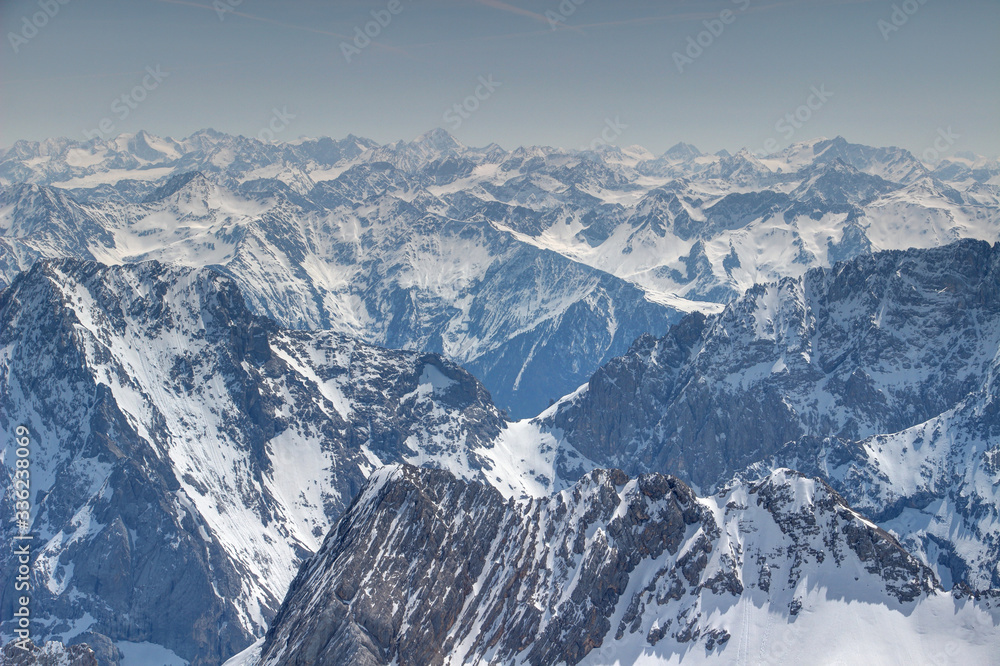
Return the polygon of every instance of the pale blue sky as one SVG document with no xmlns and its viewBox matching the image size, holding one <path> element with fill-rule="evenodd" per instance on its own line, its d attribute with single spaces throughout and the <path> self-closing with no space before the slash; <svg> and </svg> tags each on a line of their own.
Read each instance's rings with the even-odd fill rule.
<svg viewBox="0 0 1000 666">
<path fill-rule="evenodd" d="M 413 137 L 433 127 L 446 127 L 467 145 L 545 144 L 576 148 L 592 142 L 612 120 L 624 126 L 615 142 L 641 145 L 657 153 L 682 140 L 706 150 L 761 149 L 770 138 L 779 146 L 801 139 L 842 135 L 855 142 L 902 146 L 921 154 L 944 128 L 960 136 L 952 149 L 1000 154 L 1000 3 L 995 0 L 702 0 L 697 2 L 636 0 L 389 0 L 330 2 L 311 0 L 72 0 L 5 0 L 0 7 L 5 42 L 0 49 L 0 145 L 50 136 L 82 137 L 107 118 L 115 133 L 142 130 L 179 137 L 205 127 L 256 137 L 282 108 L 295 116 L 276 137 L 365 135 L 381 142 Z M 345 58 L 344 44 L 373 17 L 373 10 L 388 24 L 369 26 L 376 41 Z M 796 109 L 805 122 L 777 124 Z M 145 71 L 158 65 L 165 75 L 158 84 Z M 811 96 L 813 87 L 831 94 L 825 101 Z M 896 4 L 899 29 L 888 32 Z M 560 29 L 551 30 L 550 17 L 561 16 Z M 500 84 L 481 88 L 480 77 Z M 54 16 L 38 18 L 44 4 Z M 145 80 L 148 87 L 124 101 Z M 690 48 L 689 37 L 705 46 Z"/>
</svg>

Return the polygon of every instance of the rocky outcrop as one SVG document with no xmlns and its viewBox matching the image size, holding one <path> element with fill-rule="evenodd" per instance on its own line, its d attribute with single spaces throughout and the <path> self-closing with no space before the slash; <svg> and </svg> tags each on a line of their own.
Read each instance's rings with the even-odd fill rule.
<svg viewBox="0 0 1000 666">
<path fill-rule="evenodd" d="M 535 666 L 583 663 L 595 649 L 644 645 L 662 655 L 685 652 L 692 643 L 711 654 L 726 650 L 732 638 L 731 624 L 720 619 L 748 595 L 790 621 L 803 608 L 802 585 L 820 586 L 838 580 L 837 595 L 912 606 L 940 592 L 934 574 L 909 554 L 889 535 L 855 513 L 836 492 L 821 482 L 783 469 L 754 484 L 737 484 L 715 498 L 700 499 L 677 478 L 653 474 L 630 479 L 620 471 L 596 470 L 556 496 L 515 502 L 478 483 L 458 480 L 448 473 L 397 465 L 377 472 L 330 533 L 320 551 L 301 568 L 256 657 L 247 663 L 274 665 L 523 663 Z"/>
<path fill-rule="evenodd" d="M 888 252 L 809 273 L 803 279 L 756 286 L 714 318 L 691 314 L 662 338 L 641 337 L 628 354 L 599 369 L 580 396 L 564 404 L 547 422 L 566 432 L 567 441 L 599 464 L 616 464 L 632 472 L 662 470 L 678 474 L 708 488 L 800 436 L 862 437 L 905 430 L 950 409 L 980 387 L 998 347 L 990 331 L 1000 324 L 1000 247 L 969 241 L 931 251 Z"/>
</svg>

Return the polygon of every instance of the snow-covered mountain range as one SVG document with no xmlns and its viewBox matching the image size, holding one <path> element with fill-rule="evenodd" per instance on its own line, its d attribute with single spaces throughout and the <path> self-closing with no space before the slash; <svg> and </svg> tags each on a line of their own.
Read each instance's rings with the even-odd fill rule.
<svg viewBox="0 0 1000 666">
<path fill-rule="evenodd" d="M 930 618 L 970 595 L 991 595 L 997 568 L 998 417 L 996 387 L 1000 246 L 967 241 L 938 250 L 883 253 L 752 290 L 714 317 L 691 313 L 661 339 L 642 338 L 629 354 L 603 367 L 589 384 L 529 421 L 507 422 L 478 381 L 437 355 L 379 350 L 336 333 L 287 330 L 249 312 L 234 281 L 210 270 L 172 267 L 155 262 L 113 267 L 77 260 L 39 261 L 0 295 L 3 428 L 27 423 L 39 443 L 33 468 L 38 500 L 32 529 L 45 544 L 34 564 L 37 611 L 47 638 L 95 645 L 103 663 L 116 664 L 116 651 L 158 646 L 174 659 L 214 664 L 251 642 L 268 626 L 300 562 L 314 552 L 339 515 L 385 462 L 442 467 L 484 487 L 477 492 L 530 504 L 562 488 L 564 501 L 596 467 L 665 468 L 723 493 L 746 492 L 789 464 L 827 481 L 801 480 L 810 496 L 830 483 L 884 530 L 928 580 Z M 619 647 L 641 654 L 655 647 L 651 625 Z M 566 576 L 546 584 L 559 600 L 571 593 Z M 666 659 L 688 641 L 675 639 L 655 653 Z M 829 571 L 828 587 L 843 595 L 842 572 Z M 732 617 L 695 633 L 731 632 Z M 761 536 L 762 558 L 773 562 L 773 542 Z M 658 622 L 695 612 L 673 607 Z M 849 611 L 823 606 L 831 621 Z M 979 633 L 960 644 L 975 653 Z M 800 540 L 795 521 L 781 531 Z M 567 537 L 589 531 L 563 524 Z M 685 414 L 673 427 L 656 423 Z"/>
<path fill-rule="evenodd" d="M 498 404 L 517 417 L 531 416 L 586 381 L 598 366 L 621 354 L 642 333 L 660 334 L 685 311 L 712 312 L 750 286 L 877 250 L 937 246 L 965 237 L 993 240 L 1000 236 L 1000 163 L 983 159 L 946 161 L 932 170 L 904 150 L 853 145 L 840 138 L 797 144 L 774 156 L 706 155 L 686 145 L 656 157 L 641 149 L 609 147 L 583 153 L 549 148 L 467 148 L 441 129 L 387 146 L 354 137 L 269 144 L 206 130 L 179 142 L 142 132 L 110 141 L 19 142 L 0 157 L 0 280 L 8 280 L 40 257 L 73 256 L 112 264 L 152 259 L 198 267 L 216 266 L 237 280 L 254 310 L 290 327 L 334 329 L 383 346 L 438 352 L 462 364 L 483 380 Z"/>
<path fill-rule="evenodd" d="M 859 146 L 839 139 L 799 143 L 776 155 L 706 154 L 682 144 L 657 157 L 641 149 L 468 148 L 441 130 L 387 145 L 353 137 L 270 144 L 205 130 L 179 142 L 142 133 L 110 141 L 18 143 L 0 156 L 0 429 L 28 426 L 32 434 L 35 640 L 90 645 L 100 666 L 152 663 L 216 665 L 255 642 L 234 663 L 648 663 L 800 660 L 848 633 L 831 658 L 851 661 L 863 642 L 873 664 L 937 653 L 979 663 L 999 654 L 1000 524 L 1000 163 L 968 154 L 927 166 L 902 149 Z M 12 512 L 12 453 L 0 456 L 3 513 Z M 0 570 L 9 580 L 17 563 L 5 555 Z M 45 655 L 79 654 L 50 642 Z M 3 588 L 0 608 L 12 608 L 12 589 Z"/>
</svg>

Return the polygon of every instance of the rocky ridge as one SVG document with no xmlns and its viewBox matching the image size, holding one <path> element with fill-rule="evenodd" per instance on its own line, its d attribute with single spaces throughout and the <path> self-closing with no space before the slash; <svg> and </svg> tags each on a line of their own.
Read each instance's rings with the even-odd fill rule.
<svg viewBox="0 0 1000 666">
<path fill-rule="evenodd" d="M 749 625 L 761 619 L 753 606 L 763 606 L 783 624 L 811 615 L 841 622 L 842 604 L 881 604 L 886 614 L 921 616 L 928 607 L 952 607 L 960 624 L 996 627 L 996 610 L 986 605 L 967 605 L 941 589 L 933 573 L 905 551 L 895 539 L 853 511 L 836 492 L 822 482 L 782 469 L 755 484 L 738 484 L 713 497 L 699 498 L 678 479 L 656 474 L 630 479 L 620 471 L 593 471 L 568 490 L 548 498 L 509 502 L 488 486 L 458 480 L 446 472 L 396 466 L 378 471 L 334 528 L 315 557 L 303 565 L 263 643 L 238 663 L 278 665 L 305 664 L 473 663 L 546 664 L 609 663 L 608 656 L 644 655 L 651 664 L 686 655 L 696 660 L 731 659 L 757 646 Z M 989 650 L 990 636 L 984 633 L 961 643 L 956 651 L 970 655 Z"/>
</svg>

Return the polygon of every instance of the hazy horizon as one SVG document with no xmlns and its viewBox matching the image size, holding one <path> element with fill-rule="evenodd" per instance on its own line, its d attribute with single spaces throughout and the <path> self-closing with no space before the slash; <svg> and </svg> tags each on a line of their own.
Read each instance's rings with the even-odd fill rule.
<svg viewBox="0 0 1000 666">
<path fill-rule="evenodd" d="M 588 146 L 560 146 L 548 144 L 528 144 L 504 145 L 497 142 L 470 144 L 461 140 L 445 128 L 435 127 L 410 137 L 398 137 L 390 141 L 383 142 L 352 132 L 340 136 L 322 135 L 300 136 L 271 141 L 263 140 L 266 143 L 279 144 L 295 144 L 310 140 L 331 139 L 336 141 L 345 140 L 350 137 L 374 141 L 381 146 L 392 144 L 397 141 L 412 142 L 436 130 L 443 130 L 461 143 L 464 147 L 472 149 L 483 149 L 494 143 L 507 152 L 522 148 L 549 148 L 557 150 L 577 151 Z M 124 132 L 101 139 L 108 142 L 123 138 L 131 138 L 142 132 L 155 137 L 180 142 L 184 141 L 202 132 L 209 131 L 256 140 L 262 140 L 258 137 L 240 133 L 228 133 L 213 127 L 204 127 L 187 134 L 175 136 L 160 134 L 145 128 L 140 128 L 132 132 Z M 705 156 L 726 152 L 733 155 L 744 149 L 752 150 L 749 146 L 741 146 L 708 151 L 695 144 L 685 141 L 679 141 L 663 150 L 654 151 L 640 144 L 610 145 L 624 150 L 631 149 L 642 149 L 657 158 L 678 145 L 691 145 Z M 782 147 L 776 152 L 780 152 L 792 146 L 822 142 L 841 138 L 851 144 L 860 144 L 848 137 L 838 136 L 829 136 L 804 137 Z M 956 157 L 960 154 L 974 154 L 979 157 L 990 159 L 1000 159 L 998 155 L 988 155 L 972 151 L 954 150 L 941 155 L 941 159 Z M 86 139 L 82 137 L 51 136 L 40 139 L 20 139 L 16 141 L 43 141 L 64 139 L 86 143 Z M 879 148 L 904 148 L 900 146 L 888 145 L 861 144 Z M 0 146 L 0 150 L 9 150 L 13 144 Z M 922 156 L 914 153 L 915 158 L 925 161 Z M 764 156 L 763 152 L 754 154 L 759 157 Z"/>
<path fill-rule="evenodd" d="M 333 5 L 312 0 L 149 0 L 127 3 L 110 0 L 20 0 L 0 6 L 7 44 L 0 48 L 0 145 L 9 146 L 19 139 L 109 137 L 144 129 L 158 136 L 183 137 L 208 126 L 229 134 L 266 137 L 276 112 L 289 116 L 272 138 L 283 142 L 302 136 L 363 136 L 385 144 L 442 126 L 467 145 L 548 145 L 574 149 L 594 143 L 613 124 L 612 144 L 639 145 L 657 155 L 681 141 L 708 153 L 746 147 L 757 154 L 815 137 L 843 137 L 855 144 L 903 147 L 921 157 L 943 131 L 957 137 L 946 151 L 1000 155 L 1000 86 L 998 82 L 1000 3 L 973 0 L 945 3 L 928 0 L 714 0 L 673 2 L 577 0 L 514 1 L 496 0 L 354 0 Z"/>
</svg>

